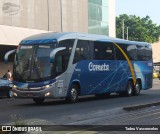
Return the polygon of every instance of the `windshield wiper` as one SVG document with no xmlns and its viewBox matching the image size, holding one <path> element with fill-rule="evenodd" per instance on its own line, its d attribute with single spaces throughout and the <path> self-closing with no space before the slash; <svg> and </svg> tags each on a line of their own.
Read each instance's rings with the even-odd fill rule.
<svg viewBox="0 0 160 134">
<path fill-rule="evenodd" d="M 32 67 L 32 70 L 35 70 L 37 76 L 40 80 L 40 73 L 37 65 L 35 60 L 34 59 L 34 63 Z"/>
<path fill-rule="evenodd" d="M 25 68 L 28 70 L 23 70 L 21 74 L 20 73 L 20 78 L 21 80 L 26 72 L 30 72 L 29 67 L 29 62 L 30 64 L 29 60 L 30 62 L 29 58 Z"/>
</svg>

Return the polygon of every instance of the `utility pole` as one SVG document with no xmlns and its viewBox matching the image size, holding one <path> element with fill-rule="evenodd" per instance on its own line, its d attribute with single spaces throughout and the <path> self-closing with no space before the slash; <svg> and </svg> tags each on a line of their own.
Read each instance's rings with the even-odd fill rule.
<svg viewBox="0 0 160 134">
<path fill-rule="evenodd" d="M 122 39 L 124 39 L 124 19 L 122 19 Z"/>
<path fill-rule="evenodd" d="M 127 41 L 128 39 L 128 33 L 129 27 L 127 27 Z"/>
</svg>

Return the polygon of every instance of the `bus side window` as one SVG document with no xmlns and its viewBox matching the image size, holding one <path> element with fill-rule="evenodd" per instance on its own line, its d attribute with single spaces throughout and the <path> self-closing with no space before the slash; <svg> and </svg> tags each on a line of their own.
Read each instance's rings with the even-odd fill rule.
<svg viewBox="0 0 160 134">
<path fill-rule="evenodd" d="M 74 64 L 82 60 L 90 59 L 89 58 L 89 42 L 88 41 L 78 40 L 77 46 L 75 52 L 74 56 L 73 63 Z"/>
<path fill-rule="evenodd" d="M 57 57 L 57 62 L 56 69 L 56 73 L 61 74 L 63 72 L 62 63 L 62 56 L 60 55 L 58 56 Z"/>
<path fill-rule="evenodd" d="M 66 62 L 66 58 L 63 53 L 64 52 L 60 52 L 57 54 L 55 60 L 56 58 L 55 63 L 55 69 L 56 75 L 59 75 L 66 71 L 66 70 L 68 66 L 68 59 Z"/>
<path fill-rule="evenodd" d="M 116 60 L 126 60 L 124 56 L 120 50 L 116 47 L 115 48 L 116 56 Z M 121 48 L 125 51 L 122 45 L 118 44 Z"/>
<path fill-rule="evenodd" d="M 109 45 L 110 46 L 106 47 L 105 58 L 105 60 L 114 60 L 114 51 L 113 46 Z"/>
<path fill-rule="evenodd" d="M 94 42 L 94 50 L 95 60 L 114 60 L 115 59 L 114 56 L 115 58 L 114 53 L 114 47 L 112 43 L 108 42 Z"/>
<path fill-rule="evenodd" d="M 74 42 L 76 40 L 72 39 L 66 39 L 68 40 L 63 40 L 59 42 L 59 47 L 65 47 L 66 49 L 61 52 L 62 58 L 62 66 L 64 71 L 67 69 L 70 58 L 71 53 L 73 48 Z"/>
<path fill-rule="evenodd" d="M 129 56 L 130 60 L 136 61 L 138 59 L 137 56 L 137 46 L 135 45 L 128 45 L 127 48 L 127 55 Z"/>
<path fill-rule="evenodd" d="M 59 42 L 58 47 L 64 47 L 67 49 L 58 52 L 56 55 L 55 62 L 55 64 L 53 64 L 52 71 L 52 75 L 56 74 L 56 76 L 60 75 L 61 74 L 67 70 L 68 65 L 70 58 L 70 57 L 74 43 L 75 40 L 73 39 L 66 39 L 68 40 L 63 40 Z"/>
<path fill-rule="evenodd" d="M 149 47 L 145 46 L 136 46 L 138 47 L 137 52 L 138 50 L 137 56 L 138 54 L 138 60 L 143 61 L 148 61 L 152 59 L 152 51 Z"/>
<path fill-rule="evenodd" d="M 147 61 L 152 60 L 152 52 L 151 47 L 150 49 L 147 45 L 146 48 L 146 60 L 149 60 Z"/>
</svg>

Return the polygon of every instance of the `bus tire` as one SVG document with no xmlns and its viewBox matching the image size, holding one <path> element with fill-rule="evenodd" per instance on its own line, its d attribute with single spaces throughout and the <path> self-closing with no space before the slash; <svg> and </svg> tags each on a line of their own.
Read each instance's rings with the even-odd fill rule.
<svg viewBox="0 0 160 134">
<path fill-rule="evenodd" d="M 126 90 L 124 94 L 124 95 L 128 97 L 131 96 L 132 96 L 133 92 L 133 84 L 130 80 L 129 82 L 128 80 Z"/>
<path fill-rule="evenodd" d="M 135 86 L 133 90 L 133 94 L 134 96 L 138 96 L 140 94 L 141 86 L 139 81 L 137 81 Z"/>
<path fill-rule="evenodd" d="M 33 98 L 33 101 L 37 104 L 43 104 L 44 100 L 44 98 Z"/>
<path fill-rule="evenodd" d="M 66 99 L 68 102 L 73 103 L 77 102 L 78 100 L 78 89 L 76 85 L 72 85 L 70 90 L 69 95 Z"/>
</svg>

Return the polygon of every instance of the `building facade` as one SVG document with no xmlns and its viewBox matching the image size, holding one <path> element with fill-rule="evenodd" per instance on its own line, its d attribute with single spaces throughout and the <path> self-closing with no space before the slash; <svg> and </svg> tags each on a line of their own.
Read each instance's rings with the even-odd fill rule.
<svg viewBox="0 0 160 134">
<path fill-rule="evenodd" d="M 159 42 L 152 44 L 153 56 L 153 62 L 155 63 L 160 62 L 160 40 Z"/>
<path fill-rule="evenodd" d="M 4 73 L 1 66 L 5 66 L 2 62 L 4 53 L 12 48 L 16 48 L 16 47 L 23 38 L 36 34 L 40 33 L 51 32 L 51 31 L 56 32 L 80 32 L 98 34 L 109 35 L 107 36 L 115 37 L 115 0 L 1 0 L 0 3 L 0 49 L 1 53 L 0 60 L 0 72 Z M 10 61 L 14 61 L 12 57 Z"/>
</svg>

